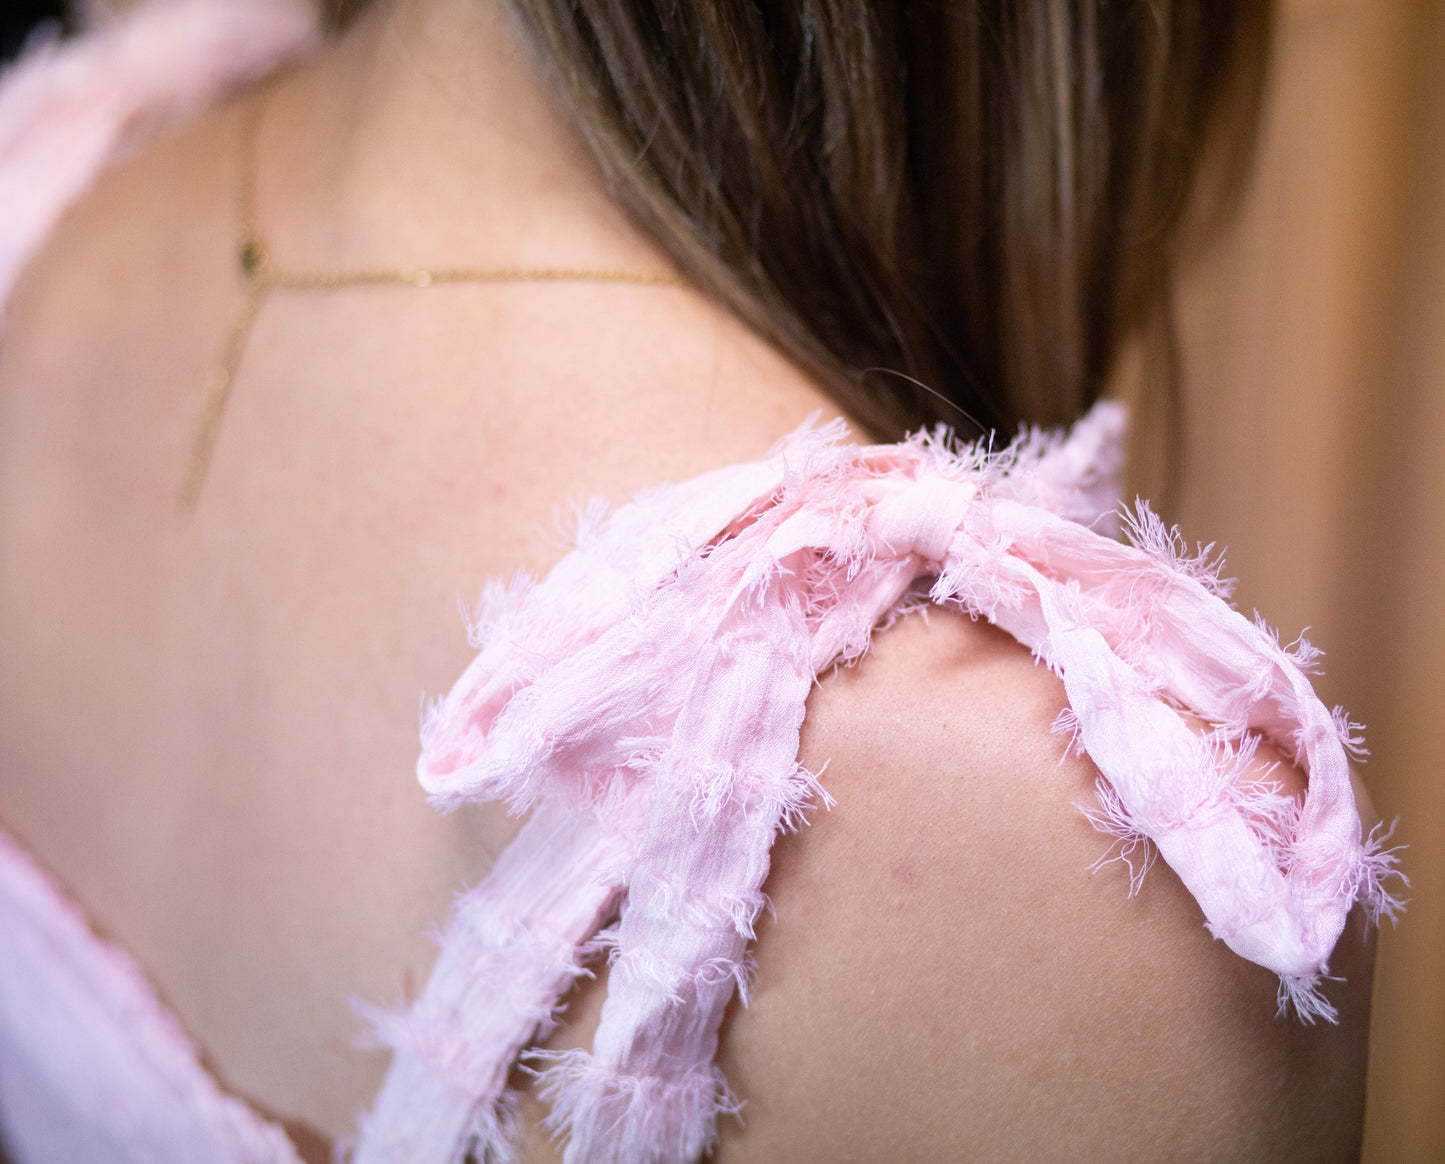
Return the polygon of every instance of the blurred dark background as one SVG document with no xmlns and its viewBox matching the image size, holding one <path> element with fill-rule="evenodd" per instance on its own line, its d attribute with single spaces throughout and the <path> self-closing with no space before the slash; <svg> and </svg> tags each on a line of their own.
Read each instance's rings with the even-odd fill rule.
<svg viewBox="0 0 1445 1164">
<path fill-rule="evenodd" d="M 5 0 L 0 7 L 0 60 L 7 60 L 16 55 L 33 27 L 42 21 L 62 19 L 65 5 L 58 0 Z"/>
</svg>

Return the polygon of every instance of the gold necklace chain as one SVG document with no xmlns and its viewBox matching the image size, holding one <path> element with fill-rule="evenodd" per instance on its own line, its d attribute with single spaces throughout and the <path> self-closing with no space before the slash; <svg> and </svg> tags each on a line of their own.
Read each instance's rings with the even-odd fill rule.
<svg viewBox="0 0 1445 1164">
<path fill-rule="evenodd" d="M 238 203 L 240 232 L 239 263 L 246 295 L 234 319 L 220 361 L 206 383 L 203 413 L 192 444 L 186 473 L 177 496 L 177 511 L 185 517 L 195 510 L 209 470 L 225 412 L 253 325 L 271 291 L 326 291 L 347 288 L 398 286 L 421 288 L 470 283 L 599 283 L 678 287 L 689 285 L 681 277 L 671 273 L 560 266 L 474 268 L 466 267 L 329 270 L 290 269 L 274 265 L 256 227 L 257 142 L 265 101 L 258 98 L 242 111 Z"/>
</svg>

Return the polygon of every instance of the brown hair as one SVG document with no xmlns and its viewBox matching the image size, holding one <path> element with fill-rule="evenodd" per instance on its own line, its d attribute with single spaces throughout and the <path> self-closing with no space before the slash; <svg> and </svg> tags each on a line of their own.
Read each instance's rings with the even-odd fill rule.
<svg viewBox="0 0 1445 1164">
<path fill-rule="evenodd" d="M 1204 159 L 1216 155 L 1222 176 L 1242 174 L 1260 94 L 1271 21 L 1269 6 L 1256 0 L 940 0 L 888 3 L 643 0 L 512 0 L 618 199 L 694 281 L 817 379 L 849 414 L 885 439 L 936 421 L 990 428 L 1068 421 L 1100 395 L 1125 339 L 1140 336 L 1165 392 L 1177 385 L 1169 291 L 1186 207 Z"/>
</svg>

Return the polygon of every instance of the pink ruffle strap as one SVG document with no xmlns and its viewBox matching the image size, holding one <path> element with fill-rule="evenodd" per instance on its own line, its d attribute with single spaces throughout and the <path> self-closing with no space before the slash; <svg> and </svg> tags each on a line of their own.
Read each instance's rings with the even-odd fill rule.
<svg viewBox="0 0 1445 1164">
<path fill-rule="evenodd" d="M 98 172 L 124 150 L 209 103 L 224 89 L 260 76 L 319 41 L 316 6 L 299 0 L 148 0 L 105 17 L 84 37 L 35 44 L 0 79 L 0 304 L 4 302 L 18 273 L 66 208 L 89 187 Z"/>
<path fill-rule="evenodd" d="M 193 1045 L 126 953 L 95 936 L 79 911 L 4 832 L 0 830 L 0 1112 L 7 1144 L 23 1161 L 206 1161 L 218 1164 L 301 1164 L 285 1132 L 222 1089 L 204 1068 Z"/>
<path fill-rule="evenodd" d="M 504 1079 L 578 973 L 578 958 L 598 942 L 611 948 L 614 969 L 593 1050 L 549 1058 L 535 1053 L 570 1162 L 695 1160 L 715 1141 L 717 1114 L 734 1106 L 714 1061 L 721 1015 L 735 988 L 746 995 L 750 941 L 775 836 L 825 793 L 797 761 L 799 725 L 814 676 L 865 651 L 874 627 L 923 600 L 959 606 L 1010 631 L 1063 677 L 1077 742 L 1101 769 L 1099 823 L 1129 843 L 1152 842 L 1200 902 L 1213 934 L 1281 976 L 1281 999 L 1308 1021 L 1335 1016 L 1316 988 L 1352 902 L 1362 900 L 1374 917 L 1395 907 L 1380 883 L 1392 860 L 1362 840 L 1346 763 L 1349 728 L 1319 704 L 1295 657 L 1226 605 L 1210 572 L 1177 554 L 1174 541 L 1142 507 L 1125 546 L 1086 527 L 1110 523 L 1123 410 L 1102 404 L 1064 440 L 1032 432 L 999 454 L 921 437 L 897 446 L 860 448 L 836 444 L 840 429 L 795 434 L 771 460 L 713 473 L 586 522 L 576 548 L 543 582 L 492 589 L 483 605 L 476 662 L 426 720 L 418 778 L 439 807 L 494 799 L 535 815 L 483 887 L 459 906 L 436 971 L 415 1007 L 383 1024 L 408 1102 L 381 1100 L 367 1133 L 408 1152 L 405 1110 L 430 1092 L 456 1097 L 454 1136 L 438 1160 L 484 1149 L 506 1159 Z M 1258 737 L 1277 743 L 1310 773 L 1304 805 L 1236 777 Z M 452 957 L 479 932 L 509 934 L 478 956 Z M 563 836 L 607 837 L 578 857 Z M 614 898 L 621 902 L 618 924 L 594 935 Z M 1185 711 L 1213 726 L 1205 736 L 1188 726 Z"/>
</svg>

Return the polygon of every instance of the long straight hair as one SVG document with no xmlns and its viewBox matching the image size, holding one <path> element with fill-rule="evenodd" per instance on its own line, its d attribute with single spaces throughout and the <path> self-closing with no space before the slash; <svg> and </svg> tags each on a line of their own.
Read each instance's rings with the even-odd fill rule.
<svg viewBox="0 0 1445 1164">
<path fill-rule="evenodd" d="M 1211 202 L 1222 208 L 1249 158 L 1273 15 L 1261 0 L 939 0 L 855 3 L 834 0 L 687 2 L 683 0 L 510 0 L 617 199 L 693 281 L 816 379 L 848 414 L 884 440 L 941 421 L 963 431 L 1068 422 L 1102 393 L 1126 340 L 1139 340 L 1154 392 L 1171 402 L 1179 384 L 1169 291 L 1200 173 L 1209 163 Z"/>
</svg>

